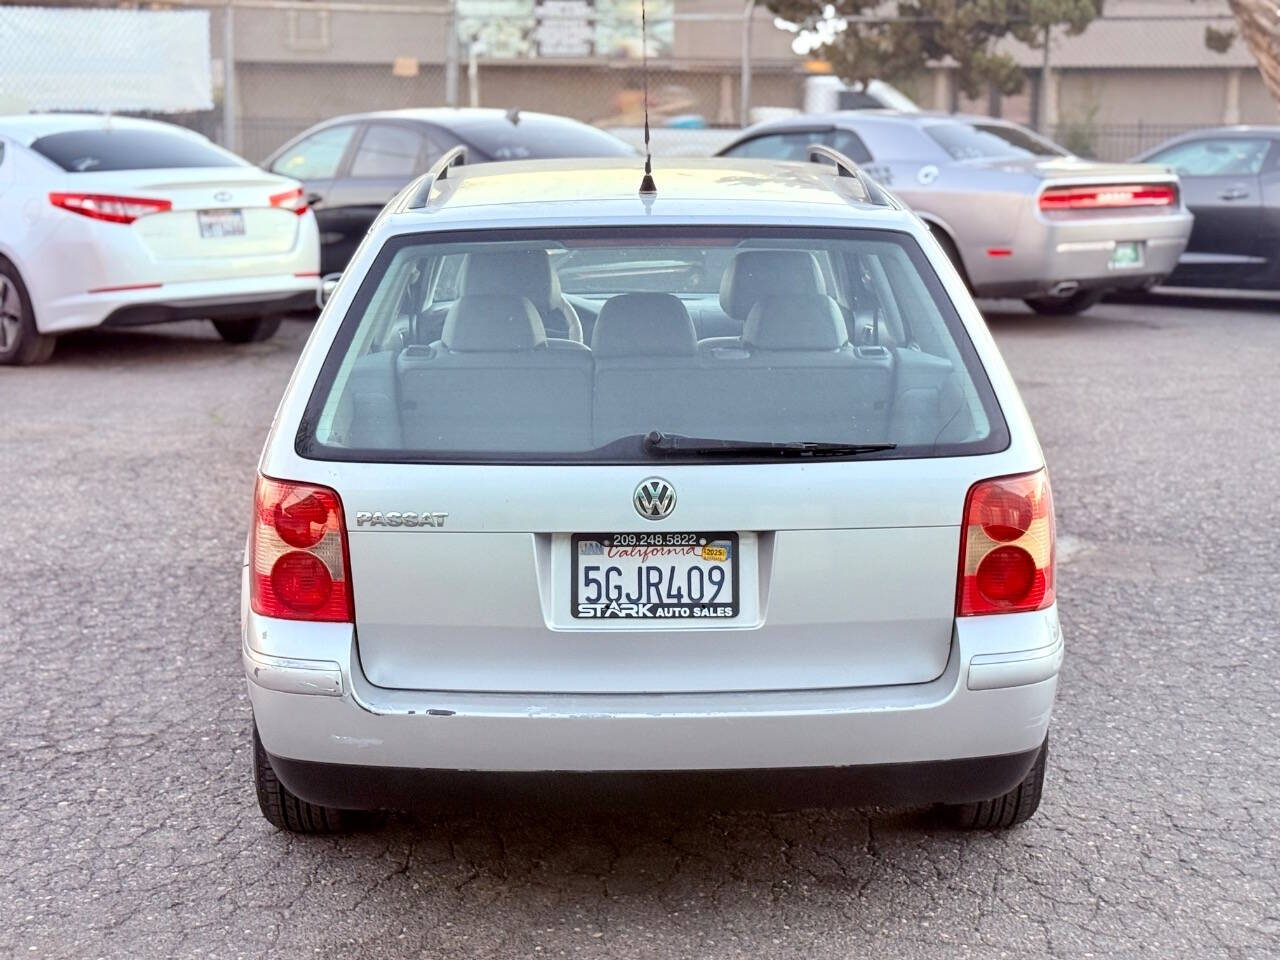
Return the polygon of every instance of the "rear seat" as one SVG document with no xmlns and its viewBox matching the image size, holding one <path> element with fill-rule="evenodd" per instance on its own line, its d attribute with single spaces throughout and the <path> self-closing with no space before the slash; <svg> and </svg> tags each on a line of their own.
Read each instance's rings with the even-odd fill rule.
<svg viewBox="0 0 1280 960">
<path fill-rule="evenodd" d="M 547 338 L 539 313 L 526 297 L 484 294 L 461 296 L 449 310 L 440 340 L 426 347 L 412 346 L 402 350 L 397 360 L 403 441 L 409 449 L 523 451 L 579 450 L 591 444 L 592 356 L 583 344 Z"/>
<path fill-rule="evenodd" d="M 884 439 L 893 394 L 894 356 L 882 347 L 854 347 L 839 304 L 827 295 L 816 260 L 805 251 L 759 250 L 740 253 L 726 272 L 720 299 L 726 312 L 745 321 L 742 337 L 703 340 L 698 347 L 706 368 L 700 377 L 699 403 L 712 407 L 718 435 L 739 439 L 816 439 L 862 442 Z"/>
<path fill-rule="evenodd" d="M 591 345 L 595 360 L 595 445 L 603 445 L 619 438 L 654 431 L 686 433 L 703 419 L 696 402 L 700 364 L 695 326 L 681 299 L 665 293 L 634 293 L 614 296 L 603 305 L 595 325 Z"/>
</svg>

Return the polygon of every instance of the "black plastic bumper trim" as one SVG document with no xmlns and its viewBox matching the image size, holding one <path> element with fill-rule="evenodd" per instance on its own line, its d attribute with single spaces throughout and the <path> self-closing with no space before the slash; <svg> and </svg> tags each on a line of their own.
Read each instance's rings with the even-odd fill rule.
<svg viewBox="0 0 1280 960">
<path fill-rule="evenodd" d="M 279 780 L 295 795 L 310 802 L 343 809 L 474 810 L 492 804 L 505 810 L 535 807 L 614 810 L 624 808 L 802 809 L 859 806 L 913 807 L 939 803 L 962 803 L 995 798 L 1013 789 L 1031 769 L 1040 750 L 990 757 L 860 766 L 703 771 L 609 771 L 481 772 L 330 764 L 268 756 Z"/>
<path fill-rule="evenodd" d="M 101 324 L 105 327 L 130 327 L 193 319 L 244 319 L 304 312 L 314 313 L 316 309 L 315 293 L 310 290 L 279 297 L 248 301 L 199 305 L 157 303 L 122 306 L 111 312 Z"/>
</svg>

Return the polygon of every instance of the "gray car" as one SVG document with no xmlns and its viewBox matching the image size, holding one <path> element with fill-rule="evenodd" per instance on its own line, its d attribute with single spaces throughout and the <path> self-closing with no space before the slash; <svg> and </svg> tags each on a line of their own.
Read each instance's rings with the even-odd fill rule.
<svg viewBox="0 0 1280 960">
<path fill-rule="evenodd" d="M 1275 241 L 1280 232 L 1280 126 L 1246 125 L 1195 130 L 1163 143 L 1140 156 L 1138 161 L 1166 165 L 1179 175 L 1186 203 L 1196 219 L 1186 252 L 1168 281 L 1170 286 L 1263 290 L 1280 290 L 1280 247 Z"/>
<path fill-rule="evenodd" d="M 434 108 L 390 110 L 337 117 L 313 126 L 277 149 L 262 164 L 267 170 L 302 181 L 320 228 L 322 273 L 341 272 L 382 207 L 408 183 L 454 146 L 466 146 L 468 162 L 577 157 L 634 156 L 635 149 L 602 130 L 566 117 L 521 110 Z"/>
<path fill-rule="evenodd" d="M 810 144 L 823 143 L 843 153 L 908 203 L 926 223 L 978 296 L 1020 298 L 1041 314 L 1073 314 L 1089 308 L 1110 290 L 1154 287 L 1176 268 L 1193 226 L 1175 172 L 1153 165 L 1082 160 L 1017 124 L 990 118 L 945 114 L 862 110 L 796 117 L 755 126 L 719 153 L 723 156 L 805 160 Z"/>
</svg>

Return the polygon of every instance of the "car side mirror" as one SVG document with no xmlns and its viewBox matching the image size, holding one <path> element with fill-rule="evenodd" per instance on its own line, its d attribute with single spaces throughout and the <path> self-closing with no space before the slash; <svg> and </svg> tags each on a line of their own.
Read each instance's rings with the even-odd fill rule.
<svg viewBox="0 0 1280 960">
<path fill-rule="evenodd" d="M 316 291 L 316 303 L 318 308 L 322 309 L 332 296 L 337 287 L 342 275 L 341 273 L 331 273 L 322 277 Z"/>
</svg>

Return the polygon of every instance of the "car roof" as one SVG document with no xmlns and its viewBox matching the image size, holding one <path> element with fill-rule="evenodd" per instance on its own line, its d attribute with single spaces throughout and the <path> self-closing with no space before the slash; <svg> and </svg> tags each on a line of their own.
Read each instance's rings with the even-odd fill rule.
<svg viewBox="0 0 1280 960">
<path fill-rule="evenodd" d="M 450 167 L 445 178 L 436 180 L 426 208 L 401 208 L 399 217 L 470 222 L 476 219 L 514 224 L 524 221 L 546 221 L 549 216 L 564 216 L 569 205 L 578 204 L 574 219 L 633 221 L 674 216 L 721 222 L 755 216 L 770 218 L 791 216 L 845 220 L 852 216 L 892 224 L 900 230 L 915 219 L 900 206 L 863 201 L 832 168 L 817 164 L 747 158 L 657 158 L 653 172 L 658 192 L 650 199 L 638 195 L 644 165 L 642 158 L 613 157 L 515 161 Z"/>
<path fill-rule="evenodd" d="M 394 119 L 424 122 L 446 127 L 464 135 L 468 132 L 500 125 L 528 123 L 544 126 L 585 126 L 581 122 L 568 117 L 532 111 L 477 108 L 427 107 L 391 109 L 344 115 L 325 121 L 325 125 L 342 122 L 376 119 Z"/>
<path fill-rule="evenodd" d="M 934 111 L 918 111 L 908 112 L 885 109 L 854 109 L 823 113 L 803 114 L 762 123 L 749 128 L 744 134 L 752 134 L 770 130 L 803 129 L 819 126 L 838 126 L 856 121 L 893 125 L 904 125 L 918 127 L 949 121 L 1016 126 L 1013 122 L 1005 119 L 969 114 Z"/>
<path fill-rule="evenodd" d="M 1251 134 L 1269 137 L 1280 137 L 1280 125 L 1256 124 L 1241 124 L 1237 125 L 1206 127 L 1188 131 L 1171 138 L 1167 142 L 1171 142 L 1199 138 L 1209 135 L 1230 135 Z"/>
<path fill-rule="evenodd" d="M 4 135 L 26 147 L 42 137 L 60 133 L 85 130 L 134 129 L 160 131 L 203 139 L 202 135 L 182 127 L 159 121 L 97 113 L 38 113 L 0 116 L 0 135 Z"/>
</svg>

